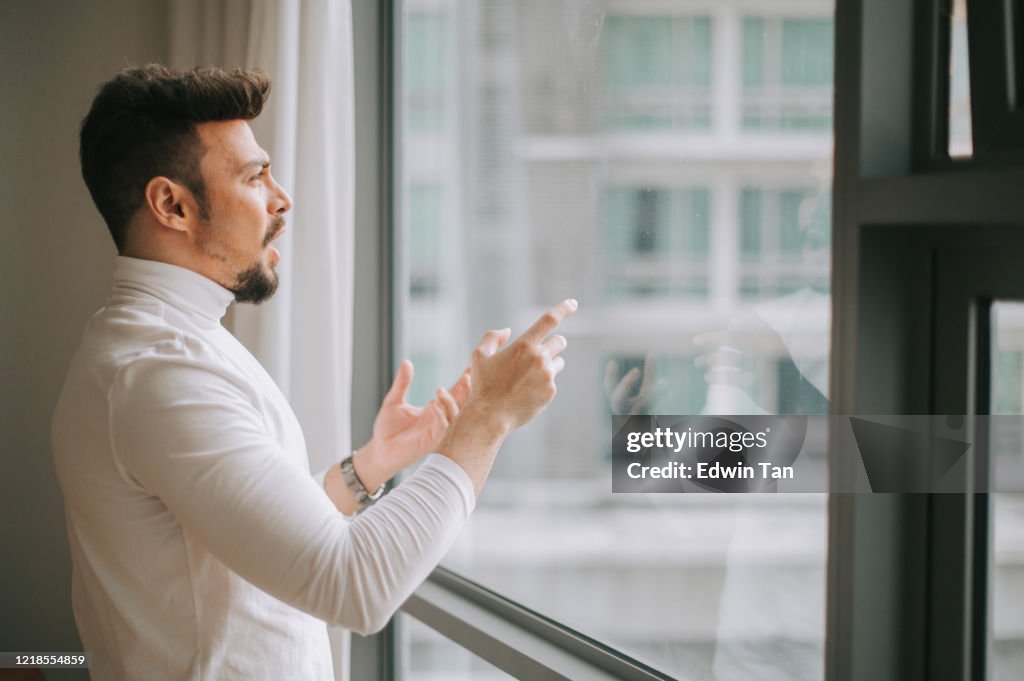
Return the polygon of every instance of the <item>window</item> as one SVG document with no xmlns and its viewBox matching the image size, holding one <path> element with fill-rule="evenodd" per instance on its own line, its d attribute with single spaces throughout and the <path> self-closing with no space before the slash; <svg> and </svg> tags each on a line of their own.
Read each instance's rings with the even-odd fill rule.
<svg viewBox="0 0 1024 681">
<path fill-rule="evenodd" d="M 708 262 L 710 241 L 709 194 L 706 189 L 675 189 L 648 187 L 613 187 L 606 189 L 601 211 L 605 234 L 604 251 L 607 257 L 606 295 L 611 298 L 705 296 L 708 292 Z"/>
<path fill-rule="evenodd" d="M 407 191 L 407 210 L 405 214 L 406 228 L 405 234 L 409 244 L 410 292 L 413 297 L 429 297 L 438 295 L 440 291 L 443 262 L 442 256 L 452 245 L 445 239 L 441 186 L 417 184 L 409 187 Z"/>
<path fill-rule="evenodd" d="M 621 380 L 630 370 L 674 377 L 678 404 L 738 405 L 739 393 L 766 410 L 814 412 L 782 400 L 793 373 L 788 359 L 763 352 L 742 371 L 761 382 L 758 388 L 716 392 L 695 364 L 699 332 L 724 328 L 741 308 L 762 310 L 775 296 L 741 296 L 745 257 L 755 257 L 773 237 L 742 212 L 760 210 L 763 223 L 782 219 L 782 190 L 823 193 L 833 140 L 826 127 L 749 126 L 743 119 L 757 78 L 782 80 L 781 51 L 771 65 L 773 21 L 781 43 L 781 19 L 829 19 L 833 2 L 763 0 L 688 2 L 680 18 L 707 15 L 711 29 L 711 122 L 707 129 L 677 127 L 615 128 L 605 123 L 603 27 L 608 16 L 673 16 L 683 3 L 640 0 L 570 1 L 404 0 L 389 17 L 402 37 L 409 14 L 445 14 L 450 75 L 443 129 L 412 131 L 403 84 L 396 93 L 395 203 L 403 214 L 413 185 L 442 185 L 450 250 L 442 254 L 451 283 L 437 296 L 414 295 L 405 241 L 399 241 L 393 282 L 401 294 L 397 353 L 438 357 L 440 381 L 465 362 L 450 351 L 453 338 L 469 351 L 481 324 L 523 326 L 543 304 L 570 290 L 597 313 L 569 330 L 573 355 L 558 400 L 572 394 L 573 413 L 550 415 L 555 424 L 585 421 L 607 405 L 602 379 Z M 972 316 L 979 299 L 1024 300 L 1018 272 L 1024 246 L 1019 192 L 1022 158 L 1014 138 L 1015 114 L 997 101 L 1013 80 L 1005 69 L 1016 46 L 1000 14 L 1019 3 L 973 3 L 969 20 L 954 12 L 960 36 L 948 42 L 948 3 L 901 0 L 836 2 L 836 215 L 833 292 L 812 283 L 800 290 L 836 300 L 835 355 L 828 355 L 828 305 L 790 320 L 785 343 L 804 378 L 830 361 L 838 385 L 813 384 L 837 414 L 962 414 L 972 387 L 990 388 L 994 411 L 1016 411 L 1021 403 L 1015 311 L 998 308 L 991 338 Z M 821 499 L 803 498 L 804 507 L 762 509 L 767 523 L 756 525 L 757 509 L 721 514 L 709 497 L 658 508 L 650 498 L 610 498 L 600 478 L 607 438 L 570 438 L 549 423 L 536 422 L 509 442 L 475 520 L 446 563 L 541 612 L 529 612 L 530 631 L 570 624 L 591 634 L 586 660 L 600 652 L 606 674 L 566 674 L 567 678 L 655 679 L 631 659 L 640 656 L 673 678 L 821 678 L 825 507 Z M 836 678 L 906 679 L 1019 678 L 1021 629 L 1014 617 L 1017 551 L 999 552 L 1019 539 L 1019 508 L 995 506 L 995 517 L 973 516 L 979 505 L 954 496 L 849 494 L 830 498 L 828 528 L 830 637 L 824 654 Z M 607 297 L 609 252 L 606 216 L 609 189 L 704 190 L 708 193 L 708 294 Z M 414 596 L 406 610 L 451 638 L 433 650 L 453 645 L 500 664 L 499 656 L 520 657 L 512 673 L 523 679 L 544 677 L 522 671 L 544 666 L 532 650 L 487 645 L 462 611 L 472 605 L 524 633 L 499 593 L 485 603 L 458 589 L 455 601 L 434 598 L 457 578 L 440 569 Z M 664 588 L 649 626 L 612 606 L 637 582 L 616 583 L 610 547 L 640 560 L 642 578 Z M 971 366 L 962 332 L 969 328 L 993 344 L 990 375 Z M 722 584 L 741 576 L 797 597 L 761 602 Z M 968 36 L 973 67 L 986 76 L 964 86 L 943 82 L 952 57 L 954 76 Z M 529 544 L 510 551 L 494 536 L 532 524 L 541 529 Z M 485 100 L 497 108 L 493 139 L 482 140 L 480 111 Z M 970 306 L 942 305 L 969 277 L 976 286 Z M 421 655 L 417 674 L 447 675 L 446 662 Z M 539 513 L 517 516 L 523 488 L 542 503 Z M 994 555 L 975 550 L 973 532 L 994 532 Z M 977 607 L 978 586 L 993 590 L 1000 603 Z M 603 530 L 620 518 L 636 535 Z M 965 140 L 967 157 L 948 164 L 950 154 Z M 374 126 L 390 114 L 386 105 L 369 119 Z M 722 549 L 720 527 L 737 527 Z M 688 600 L 670 591 L 681 582 L 688 586 Z M 403 69 L 404 52 L 395 54 L 395 72 Z M 496 171 L 486 179 L 482 159 Z M 372 4 L 355 3 L 354 16 Z"/>
<path fill-rule="evenodd" d="M 743 19 L 742 29 L 743 59 L 742 79 L 743 93 L 742 123 L 744 128 L 750 130 L 828 130 L 831 125 L 831 103 L 833 60 L 833 25 L 830 17 L 806 17 L 748 16 Z"/>
<path fill-rule="evenodd" d="M 991 585 L 990 678 L 996 681 L 1009 680 L 1019 675 L 1024 644 L 1024 620 L 1018 607 L 1021 584 L 1020 576 L 1024 567 L 1020 550 L 1024 527 L 1024 493 L 990 493 L 992 534 L 990 557 L 988 561 L 988 579 Z M 1024 313 L 1024 304 L 1016 301 L 995 301 L 992 306 L 992 331 L 993 339 L 991 375 L 992 406 L 991 413 L 995 415 L 1024 415 Z M 1022 455 L 1021 425 L 1019 419 L 994 420 L 1000 429 L 995 435 L 993 480 L 1002 480 L 1020 470 L 1019 461 Z"/>
<path fill-rule="evenodd" d="M 824 495 L 612 495 L 609 457 L 611 413 L 822 413 L 826 408 L 829 325 L 831 2 L 806 0 L 798 17 L 785 14 L 792 3 L 722 0 L 695 8 L 656 0 L 592 3 L 563 0 L 405 0 L 397 17 L 401 63 L 451 64 L 448 79 L 405 78 L 398 130 L 397 207 L 403 229 L 395 283 L 402 296 L 398 355 L 412 357 L 417 368 L 413 394 L 424 399 L 456 378 L 483 330 L 509 325 L 518 334 L 548 306 L 569 295 L 581 300 L 580 312 L 560 330 L 570 341 L 557 398 L 540 417 L 507 440 L 469 525 L 443 562 L 445 568 L 645 665 L 677 678 L 823 678 L 826 516 Z M 449 673 L 437 656 L 423 653 L 449 645 L 415 628 L 404 650 L 418 661 L 416 675 Z M 429 126 L 412 115 L 423 101 L 438 101 Z M 435 100 L 410 98 L 410 86 L 431 81 Z M 756 136 L 750 134 L 746 113 L 757 114 Z M 740 354 L 722 365 L 724 344 Z M 804 133 L 795 145 L 792 128 Z"/>
<path fill-rule="evenodd" d="M 807 285 L 819 290 L 828 290 L 828 259 L 830 252 L 830 224 L 831 204 L 827 190 L 796 188 L 773 190 L 744 187 L 739 196 L 741 223 L 740 249 L 743 274 L 740 283 L 740 295 L 745 298 L 759 298 L 791 294 Z"/>
<path fill-rule="evenodd" d="M 972 152 L 970 98 L 970 84 L 967 45 L 966 0 L 953 0 L 952 7 L 950 47 L 949 110 L 949 129 L 948 152 L 951 157 L 969 157 Z"/>
<path fill-rule="evenodd" d="M 605 96 L 604 107 L 605 123 L 608 128 L 683 128 L 706 129 L 710 124 L 711 46 L 711 30 L 709 17 L 638 16 L 611 15 L 606 17 L 601 38 L 604 44 L 603 69 Z"/>
<path fill-rule="evenodd" d="M 403 64 L 403 73 L 405 85 L 405 102 L 404 111 L 407 116 L 410 129 L 418 131 L 435 131 L 450 123 L 446 115 L 447 91 L 450 86 L 451 70 L 448 55 L 449 38 L 448 27 L 448 16 L 441 12 L 424 11 L 410 13 L 407 18 L 407 29 L 404 36 L 406 41 Z"/>
</svg>

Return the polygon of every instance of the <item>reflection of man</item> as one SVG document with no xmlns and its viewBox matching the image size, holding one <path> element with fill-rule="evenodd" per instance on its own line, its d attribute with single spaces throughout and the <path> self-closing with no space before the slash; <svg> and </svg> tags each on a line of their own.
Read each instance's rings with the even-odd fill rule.
<svg viewBox="0 0 1024 681">
<path fill-rule="evenodd" d="M 506 434 L 532 419 L 552 399 L 566 341 L 558 334 L 545 338 L 577 305 L 564 301 L 512 343 L 507 330 L 486 332 L 461 380 L 420 409 L 405 403 L 413 366 L 403 363 L 375 421 L 372 440 L 333 468 L 311 478 L 301 429 L 287 402 L 261 366 L 219 323 L 231 301 L 263 301 L 277 289 L 279 252 L 270 244 L 283 231 L 291 199 L 270 175 L 270 162 L 246 123 L 260 114 L 270 83 L 260 73 L 206 68 L 182 73 L 153 65 L 123 72 L 102 86 L 81 129 L 82 175 L 120 250 L 112 295 L 90 322 L 71 367 L 52 423 L 55 464 L 65 498 L 73 567 L 73 604 L 83 646 L 94 654 L 93 679 L 333 679 L 325 622 L 364 632 L 378 630 L 438 562 L 468 516 Z M 345 518 L 376 497 L 387 479 L 428 452 L 434 452 L 400 487 L 355 519 Z"/>
<path fill-rule="evenodd" d="M 710 585 L 704 592 L 718 598 L 713 610 L 707 613 L 705 637 L 714 640 L 705 658 L 686 650 L 686 664 L 707 664 L 706 678 L 724 681 L 820 678 L 824 624 L 819 595 L 824 592 L 824 499 L 802 495 L 770 497 L 736 494 L 725 500 L 690 499 L 701 516 L 679 514 L 680 505 L 667 505 L 661 495 L 651 494 L 644 498 L 663 514 L 660 520 L 684 526 L 698 516 L 703 524 L 713 523 L 716 538 L 728 541 L 701 547 L 702 575 Z M 794 292 L 755 303 L 732 317 L 725 329 L 701 333 L 692 340 L 699 353 L 693 363 L 703 370 L 706 387 L 702 415 L 767 414 L 827 414 L 827 357 L 821 351 L 828 338 L 830 299 L 822 280 L 809 276 Z M 658 360 L 651 353 L 633 367 L 613 360 L 605 366 L 604 387 L 612 414 L 687 413 L 685 408 L 672 409 L 686 398 L 668 376 L 658 375 Z M 830 205 L 826 191 L 810 194 L 801 204 L 798 216 L 804 272 L 827 273 Z M 758 390 L 758 374 L 771 367 L 774 391 Z M 708 491 L 713 485 L 699 485 L 681 482 L 680 491 Z M 789 465 L 792 461 L 774 459 L 777 465 Z"/>
<path fill-rule="evenodd" d="M 814 167 L 812 174 L 821 185 L 819 191 L 809 192 L 800 203 L 796 215 L 801 259 L 788 264 L 787 281 L 799 284 L 789 293 L 756 302 L 733 315 L 726 328 L 698 334 L 692 341 L 699 353 L 693 360 L 695 366 L 704 370 L 704 379 L 708 386 L 701 414 L 824 414 L 828 413 L 827 388 L 827 357 L 821 350 L 827 345 L 830 302 L 826 277 L 830 247 L 830 198 L 824 184 L 829 172 L 827 164 Z M 683 397 L 669 376 L 658 376 L 656 357 L 649 353 L 642 362 L 631 366 L 622 366 L 614 359 L 605 366 L 604 386 L 613 414 L 646 414 L 653 408 L 664 413 L 687 413 L 694 410 L 678 406 Z M 775 389 L 768 393 L 758 385 L 766 368 L 773 374 L 769 380 Z"/>
</svg>

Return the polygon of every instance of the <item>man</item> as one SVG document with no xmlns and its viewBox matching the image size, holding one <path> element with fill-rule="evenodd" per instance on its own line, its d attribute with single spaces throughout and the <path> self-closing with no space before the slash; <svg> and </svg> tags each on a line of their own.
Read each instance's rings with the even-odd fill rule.
<svg viewBox="0 0 1024 681">
<path fill-rule="evenodd" d="M 263 367 L 219 324 L 231 301 L 261 302 L 275 292 L 279 254 L 271 243 L 284 229 L 291 198 L 271 177 L 269 156 L 257 145 L 247 122 L 261 113 L 270 82 L 260 73 L 206 68 L 180 72 L 155 65 L 124 71 L 101 87 L 80 130 L 83 177 L 119 249 L 112 296 L 89 323 L 69 371 L 51 428 L 56 469 L 65 498 L 73 567 L 73 605 L 84 648 L 93 653 L 93 679 L 332 679 L 325 622 L 363 633 L 379 630 L 439 561 L 471 511 L 502 441 L 511 430 L 531 420 L 553 398 L 566 340 L 550 333 L 577 305 L 565 300 L 512 343 L 509 330 L 487 331 L 459 382 L 420 410 L 404 402 L 413 367 L 403 363 L 374 423 L 373 439 L 340 464 L 311 477 L 300 424 Z M 355 518 L 348 518 L 379 493 L 386 479 L 428 453 L 425 463 L 401 485 Z"/>
</svg>

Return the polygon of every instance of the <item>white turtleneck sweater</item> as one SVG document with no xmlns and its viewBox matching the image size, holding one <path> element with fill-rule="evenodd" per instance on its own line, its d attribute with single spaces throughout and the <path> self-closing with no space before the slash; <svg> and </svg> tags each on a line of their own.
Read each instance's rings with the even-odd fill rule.
<svg viewBox="0 0 1024 681">
<path fill-rule="evenodd" d="M 258 362 L 219 322 L 234 298 L 231 292 L 195 272 L 167 264 L 122 257 L 117 262 L 113 292 L 105 306 L 91 318 L 69 371 L 52 423 L 54 464 L 64 496 L 73 567 L 72 602 L 84 649 L 93 654 L 92 679 L 329 681 L 334 678 L 325 622 L 363 633 L 379 629 L 442 558 L 475 505 L 473 486 L 460 465 L 432 453 L 416 473 L 355 520 L 339 513 L 323 489 L 323 473 L 311 477 L 302 431 L 285 398 Z"/>
</svg>

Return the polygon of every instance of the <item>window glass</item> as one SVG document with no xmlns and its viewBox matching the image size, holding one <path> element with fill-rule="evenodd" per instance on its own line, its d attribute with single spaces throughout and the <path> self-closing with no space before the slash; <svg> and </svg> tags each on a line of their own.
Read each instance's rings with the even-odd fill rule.
<svg viewBox="0 0 1024 681">
<path fill-rule="evenodd" d="M 742 125 L 746 130 L 759 130 L 826 131 L 830 128 L 833 67 L 833 22 L 831 16 L 793 17 L 776 14 L 743 17 L 741 30 L 742 48 Z M 774 3 L 770 0 L 764 2 L 766 11 Z"/>
<path fill-rule="evenodd" d="M 951 20 L 950 67 L 949 138 L 948 151 L 951 157 L 970 157 L 973 151 L 971 124 L 969 62 L 967 40 L 966 0 L 953 0 Z"/>
<path fill-rule="evenodd" d="M 608 298 L 625 300 L 635 297 L 663 297 L 706 296 L 708 288 L 710 232 L 708 191 L 704 188 L 608 187 L 604 191 L 601 215 L 604 225 L 605 281 L 604 293 Z"/>
<path fill-rule="evenodd" d="M 789 86 L 830 87 L 832 82 L 833 60 L 832 38 L 833 34 L 832 21 L 828 19 L 798 19 L 786 18 L 781 21 L 782 33 L 782 84 Z"/>
<path fill-rule="evenodd" d="M 442 191 L 440 186 L 432 184 L 411 184 L 407 191 L 407 209 L 404 214 L 406 225 L 405 237 L 408 241 L 409 263 L 410 295 L 419 298 L 436 297 L 440 291 L 442 259 L 445 249 L 451 247 L 446 242 L 444 231 L 444 219 L 442 213 Z"/>
<path fill-rule="evenodd" d="M 407 19 L 410 30 L 405 35 L 404 58 L 402 62 L 405 87 L 405 111 L 408 116 L 408 126 L 414 130 L 434 130 L 447 123 L 444 108 L 447 99 L 446 92 L 451 75 L 448 54 L 448 15 L 442 12 L 424 11 L 410 14 Z"/>
<path fill-rule="evenodd" d="M 402 681 L 513 681 L 513 677 L 453 642 L 409 615 L 400 612 L 397 618 L 401 656 L 400 677 Z"/>
<path fill-rule="evenodd" d="M 827 260 L 830 238 L 831 201 L 828 190 L 809 188 L 762 189 L 746 187 L 741 190 L 740 203 L 742 271 L 740 295 L 744 298 L 761 298 L 794 293 L 805 287 L 823 291 L 828 287 L 829 266 Z"/>
<path fill-rule="evenodd" d="M 424 401 L 457 378 L 484 330 L 509 326 L 518 334 L 549 306 L 566 297 L 579 298 L 581 309 L 560 330 L 570 341 L 557 398 L 542 415 L 507 439 L 472 519 L 444 561 L 445 566 L 671 674 L 686 679 L 823 679 L 826 518 L 825 495 L 611 494 L 611 414 L 826 413 L 828 390 L 832 60 L 832 3 L 826 0 L 719 0 L 712 2 L 533 0 L 404 0 L 398 20 L 403 67 L 419 59 L 447 66 L 422 88 L 433 96 L 409 97 L 409 79 L 404 78 L 395 182 L 402 235 L 395 286 L 403 293 L 400 353 L 416 363 L 413 396 Z M 422 670 L 444 676 L 443 662 L 426 655 Z"/>
<path fill-rule="evenodd" d="M 990 678 L 994 681 L 1008 681 L 1019 678 L 1024 665 L 1024 614 L 1020 607 L 1024 593 L 1024 493 L 991 493 L 989 497 L 991 505 L 990 515 L 992 548 L 989 561 L 990 635 Z M 1024 302 L 996 301 L 992 307 L 993 339 L 991 375 L 991 414 L 1024 415 Z M 995 454 L 991 480 L 1005 482 L 1020 489 L 1021 480 L 1006 480 L 1007 476 L 1017 475 L 1021 469 L 1019 462 L 1024 453 L 1020 420 L 994 420 L 999 429 L 993 436 Z"/>
<path fill-rule="evenodd" d="M 601 38 L 604 46 L 603 65 L 606 124 L 612 128 L 707 128 L 710 122 L 709 107 L 709 89 L 711 77 L 711 46 L 710 21 L 706 16 L 687 17 L 646 15 L 611 14 L 605 17 Z"/>
</svg>

